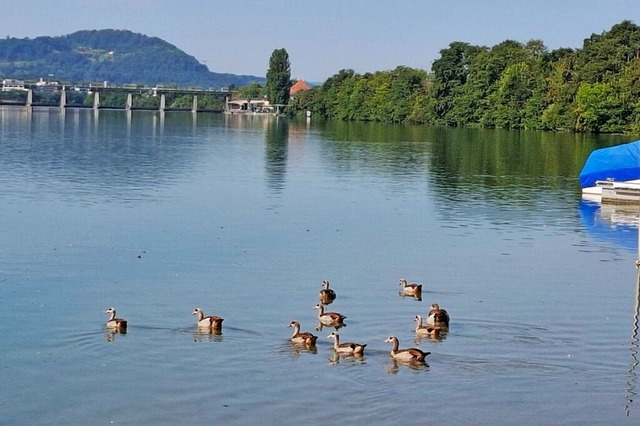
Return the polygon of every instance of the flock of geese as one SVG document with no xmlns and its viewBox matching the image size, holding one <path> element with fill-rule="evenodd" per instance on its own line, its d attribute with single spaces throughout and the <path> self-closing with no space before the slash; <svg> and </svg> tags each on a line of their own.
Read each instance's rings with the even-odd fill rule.
<svg viewBox="0 0 640 426">
<path fill-rule="evenodd" d="M 337 298 L 335 291 L 329 287 L 329 280 L 323 280 L 321 289 L 318 296 L 320 302 L 315 306 L 319 323 L 315 330 L 321 330 L 323 326 L 332 327 L 336 330 L 326 337 L 333 340 L 333 348 L 336 354 L 345 355 L 360 356 L 364 354 L 367 344 L 352 342 L 341 342 L 337 330 L 347 325 L 343 322 L 347 317 L 337 312 L 327 312 L 325 308 Z M 414 319 L 416 323 L 415 331 L 416 335 L 421 336 L 439 337 L 443 333 L 448 332 L 450 317 L 446 310 L 442 309 L 438 304 L 433 303 L 428 311 L 425 325 L 421 315 L 416 315 Z M 424 363 L 426 356 L 431 354 L 414 347 L 400 348 L 398 337 L 390 336 L 384 341 L 392 345 L 390 355 L 395 361 Z M 196 316 L 197 327 L 201 330 L 206 330 L 219 335 L 222 331 L 223 318 L 214 315 L 206 316 L 200 307 L 196 307 L 192 314 Z M 302 345 L 309 349 L 315 348 L 318 337 L 310 332 L 302 332 L 300 322 L 294 319 L 288 326 L 294 329 L 290 339 L 292 343 Z M 116 316 L 116 308 L 110 307 L 105 312 L 109 317 L 105 326 L 111 331 L 124 334 L 127 332 L 127 320 Z M 400 295 L 422 299 L 422 285 L 415 283 L 409 284 L 406 279 L 401 279 L 399 283 L 401 287 Z"/>
</svg>

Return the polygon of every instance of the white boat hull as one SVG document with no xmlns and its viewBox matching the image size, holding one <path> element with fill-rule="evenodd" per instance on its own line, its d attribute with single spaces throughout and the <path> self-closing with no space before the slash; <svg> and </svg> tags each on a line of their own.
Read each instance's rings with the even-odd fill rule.
<svg viewBox="0 0 640 426">
<path fill-rule="evenodd" d="M 583 188 L 582 193 L 583 199 L 602 203 L 625 204 L 636 204 L 640 203 L 640 180 L 634 180 L 625 182 L 607 181 L 597 181 L 595 187 Z"/>
</svg>

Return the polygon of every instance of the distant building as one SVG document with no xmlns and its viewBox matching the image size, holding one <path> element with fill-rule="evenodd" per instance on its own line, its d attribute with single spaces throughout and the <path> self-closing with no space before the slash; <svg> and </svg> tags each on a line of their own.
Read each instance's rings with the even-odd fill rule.
<svg viewBox="0 0 640 426">
<path fill-rule="evenodd" d="M 297 93 L 306 91 L 310 90 L 310 88 L 304 80 L 300 79 L 299 79 L 291 86 L 290 91 L 290 95 L 293 95 Z"/>
<path fill-rule="evenodd" d="M 27 91 L 28 89 L 25 88 L 25 83 L 23 80 L 9 79 L 3 79 L 3 83 L 2 90 L 4 92 L 15 90 Z"/>
<path fill-rule="evenodd" d="M 225 112 L 230 114 L 245 113 L 273 113 L 274 109 L 267 100 L 253 99 L 254 100 L 246 99 L 234 99 L 227 102 L 226 110 Z"/>
</svg>

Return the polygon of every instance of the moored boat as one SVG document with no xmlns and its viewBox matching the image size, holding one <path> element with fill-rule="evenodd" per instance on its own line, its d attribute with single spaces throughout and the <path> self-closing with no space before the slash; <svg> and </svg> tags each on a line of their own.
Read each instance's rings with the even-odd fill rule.
<svg viewBox="0 0 640 426">
<path fill-rule="evenodd" d="M 580 182 L 584 199 L 604 203 L 632 204 L 640 202 L 640 140 L 621 145 L 594 150 L 588 158 L 580 174 Z"/>
</svg>

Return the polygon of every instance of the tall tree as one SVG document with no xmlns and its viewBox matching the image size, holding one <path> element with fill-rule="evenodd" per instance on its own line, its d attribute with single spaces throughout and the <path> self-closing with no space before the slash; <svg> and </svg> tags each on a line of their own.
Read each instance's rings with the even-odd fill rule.
<svg viewBox="0 0 640 426">
<path fill-rule="evenodd" d="M 266 75 L 266 84 L 265 86 L 267 97 L 270 103 L 284 105 L 288 104 L 290 93 L 291 77 L 289 57 L 286 49 L 282 48 L 274 50 L 270 58 L 269 64 L 269 68 Z"/>
</svg>

